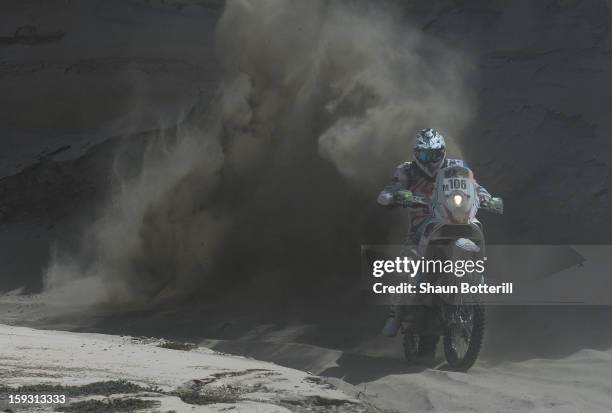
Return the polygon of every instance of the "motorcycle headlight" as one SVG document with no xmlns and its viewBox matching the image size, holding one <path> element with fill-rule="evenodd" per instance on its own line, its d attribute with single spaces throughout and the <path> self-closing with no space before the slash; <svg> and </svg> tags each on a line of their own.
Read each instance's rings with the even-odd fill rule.
<svg viewBox="0 0 612 413">
<path fill-rule="evenodd" d="M 447 211 L 449 217 L 454 223 L 465 224 L 469 219 L 469 214 L 470 204 L 468 201 L 468 195 L 458 191 L 450 194 L 447 198 L 445 207 Z"/>
<path fill-rule="evenodd" d="M 460 207 L 463 203 L 464 199 L 463 195 L 459 194 L 454 194 L 452 197 L 452 202 L 455 207 Z"/>
</svg>

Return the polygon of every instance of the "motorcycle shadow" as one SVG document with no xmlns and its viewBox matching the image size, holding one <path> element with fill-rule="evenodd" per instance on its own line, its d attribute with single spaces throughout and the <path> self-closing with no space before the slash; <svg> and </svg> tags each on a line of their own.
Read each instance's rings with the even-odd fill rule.
<svg viewBox="0 0 612 413">
<path fill-rule="evenodd" d="M 345 353 L 336 360 L 337 366 L 331 367 L 319 373 L 320 376 L 339 378 L 348 383 L 355 385 L 365 382 L 374 381 L 389 375 L 408 374 L 417 374 L 429 369 L 437 369 L 441 361 L 430 358 L 423 359 L 410 363 L 403 359 L 387 358 L 376 357 L 357 354 Z"/>
</svg>

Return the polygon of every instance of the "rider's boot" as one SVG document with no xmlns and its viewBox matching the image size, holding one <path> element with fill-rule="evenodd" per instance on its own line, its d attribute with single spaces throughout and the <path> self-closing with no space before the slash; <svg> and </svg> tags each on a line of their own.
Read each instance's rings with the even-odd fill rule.
<svg viewBox="0 0 612 413">
<path fill-rule="evenodd" d="M 395 337 L 397 334 L 401 326 L 401 324 L 403 309 L 401 306 L 392 306 L 389 311 L 389 315 L 382 330 L 382 334 L 387 337 Z"/>
</svg>

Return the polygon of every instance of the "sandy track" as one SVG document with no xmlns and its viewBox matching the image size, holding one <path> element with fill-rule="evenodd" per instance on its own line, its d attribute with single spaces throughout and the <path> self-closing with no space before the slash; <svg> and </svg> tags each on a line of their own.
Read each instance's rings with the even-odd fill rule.
<svg viewBox="0 0 612 413">
<path fill-rule="evenodd" d="M 436 366 L 410 366 L 400 359 L 354 354 L 300 344 L 254 342 L 206 341 L 213 348 L 238 354 L 247 354 L 258 359 L 274 361 L 287 366 L 309 370 L 318 375 L 337 378 L 351 383 L 379 408 L 388 411 L 413 412 L 492 412 L 509 413 L 537 412 L 598 413 L 609 412 L 612 405 L 612 351 L 581 350 L 570 356 L 562 359 L 533 359 L 520 362 L 506 362 L 497 364 L 481 361 L 467 373 L 447 371 L 441 359 Z"/>
<path fill-rule="evenodd" d="M 307 377 L 306 371 L 325 377 L 348 394 L 358 394 L 384 411 L 415 412 L 609 412 L 612 405 L 612 350 L 602 351 L 583 349 L 566 357 L 530 359 L 518 362 L 494 363 L 483 359 L 467 373 L 446 372 L 442 359 L 432 366 L 414 366 L 390 355 L 400 353 L 399 342 L 384 339 L 365 347 L 360 354 L 304 344 L 291 343 L 291 337 L 282 337 L 274 342 L 241 340 L 237 341 L 205 340 L 200 343 L 205 347 L 195 353 L 166 350 L 124 337 L 89 334 L 50 332 L 3 326 L 0 330 L 0 377 L 6 378 L 11 386 L 46 379 L 31 374 L 32 366 L 43 365 L 49 373 L 67 354 L 56 349 L 66 339 L 80 356 L 69 362 L 89 366 L 84 372 L 66 374 L 62 379 L 78 382 L 102 380 L 122 377 L 144 384 L 154 383 L 168 389 L 177 387 L 195 378 L 207 377 L 219 368 L 234 369 L 231 363 L 239 363 L 238 369 L 257 368 L 261 363 L 251 359 L 277 363 L 291 369 L 296 378 Z M 60 310 L 36 296 L 5 295 L 0 303 L 3 322 L 11 324 L 22 324 L 26 319 L 41 327 L 53 319 L 53 314 Z M 55 329 L 83 329 L 87 318 L 83 312 L 81 323 L 52 324 Z M 205 348 L 251 358 L 221 358 Z M 18 374 L 12 357 L 24 360 L 28 368 Z M 200 358 L 211 366 L 207 371 L 182 367 L 202 365 Z M 102 361 L 90 364 L 86 352 L 94 352 Z M 7 344 L 7 331 L 19 332 L 11 337 L 11 344 Z M 112 357 L 113 366 L 104 365 L 105 357 Z M 156 364 L 156 369 L 148 370 L 147 365 Z"/>
</svg>

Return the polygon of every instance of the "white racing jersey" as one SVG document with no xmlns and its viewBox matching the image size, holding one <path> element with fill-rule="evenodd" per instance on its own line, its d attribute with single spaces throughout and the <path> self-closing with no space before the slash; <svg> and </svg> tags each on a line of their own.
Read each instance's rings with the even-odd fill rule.
<svg viewBox="0 0 612 413">
<path fill-rule="evenodd" d="M 399 165 L 391 179 L 391 181 L 380 194 L 378 198 L 378 203 L 385 206 L 394 206 L 393 202 L 395 194 L 401 190 L 406 190 L 430 200 L 433 193 L 436 176 L 430 177 L 421 170 L 415 162 L 406 162 Z M 431 215 L 429 208 L 425 207 L 417 210 L 411 210 L 411 236 L 418 236 L 418 231 Z M 481 204 L 489 201 L 492 197 L 485 188 L 476 183 L 476 190 Z M 446 159 L 439 169 L 456 165 L 470 168 L 464 161 L 457 159 Z"/>
</svg>

